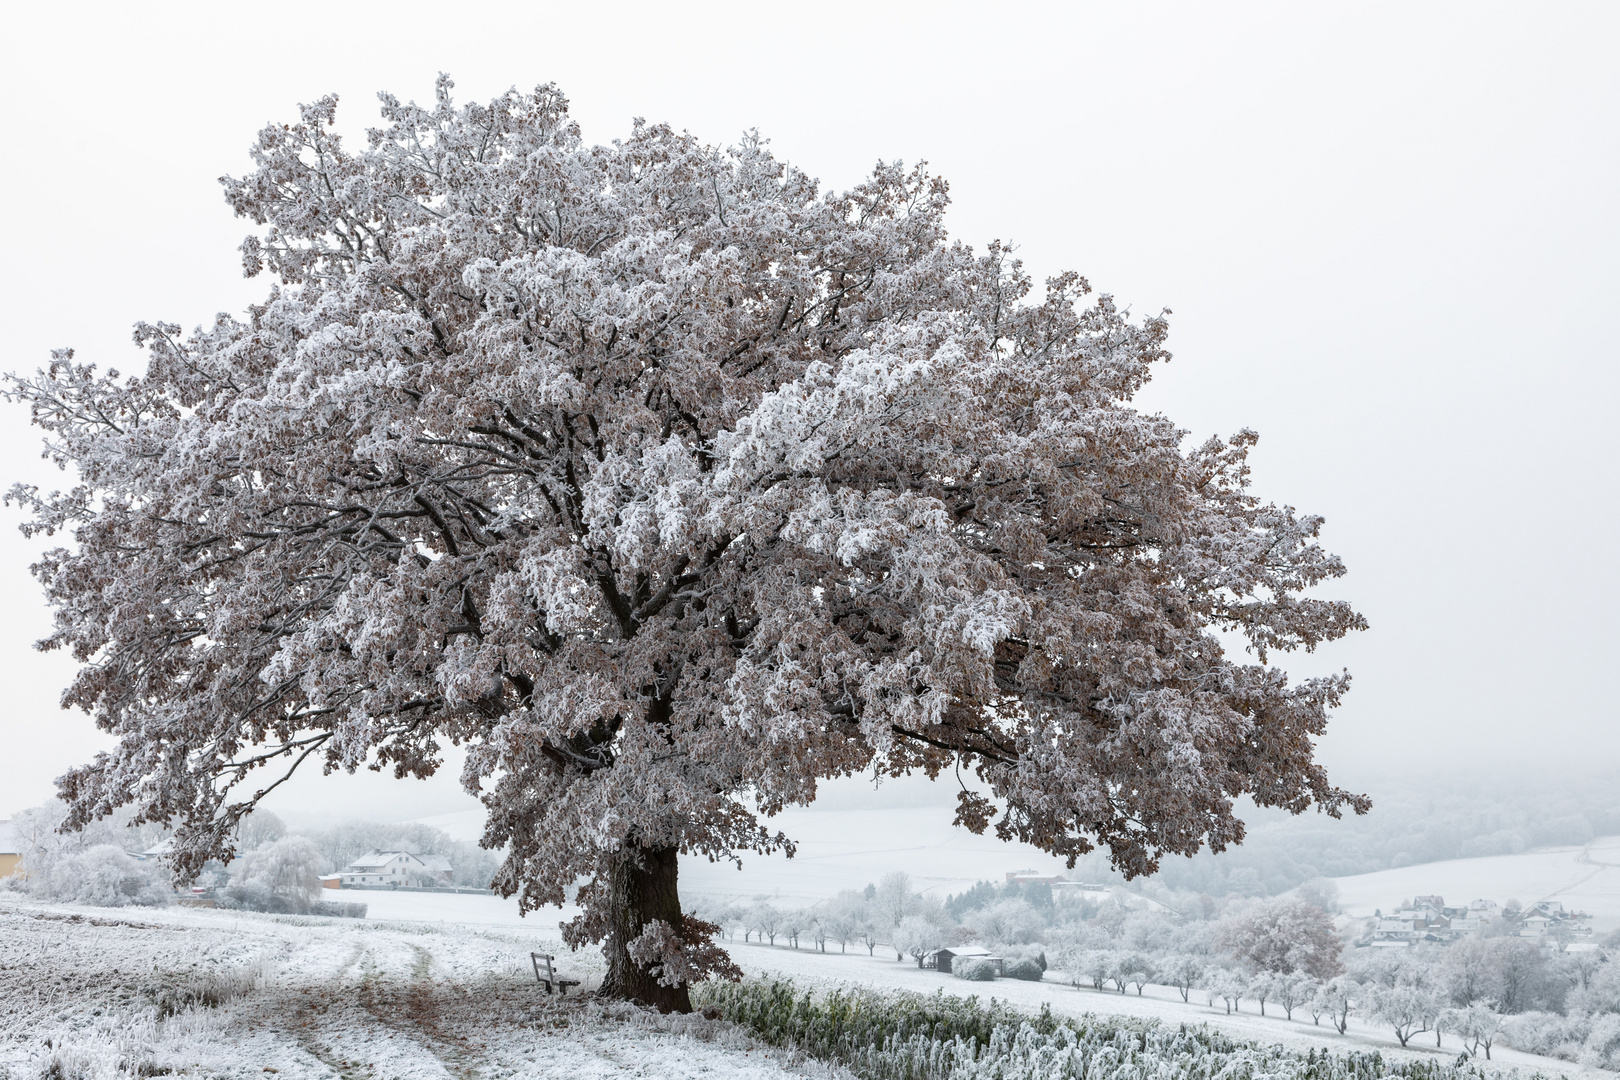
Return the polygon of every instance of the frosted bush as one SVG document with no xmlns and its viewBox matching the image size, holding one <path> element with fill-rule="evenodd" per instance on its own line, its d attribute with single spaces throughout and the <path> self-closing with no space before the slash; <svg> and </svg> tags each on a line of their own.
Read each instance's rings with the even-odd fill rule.
<svg viewBox="0 0 1620 1080">
<path fill-rule="evenodd" d="M 1568 996 L 1568 1010 L 1571 1015 L 1582 1014 L 1593 1015 L 1607 1013 L 1620 1013 L 1620 965 L 1610 961 L 1605 961 L 1584 987 L 1578 987 Z"/>
<path fill-rule="evenodd" d="M 1021 959 L 1008 964 L 1005 973 L 1006 977 L 1018 980 L 1040 982 L 1044 973 L 1038 962 L 1030 959 Z"/>
<path fill-rule="evenodd" d="M 277 840 L 242 857 L 232 868 L 232 882 L 225 892 L 232 905 L 253 910 L 306 913 L 319 898 L 321 889 L 319 876 L 326 864 L 317 846 L 310 839 L 300 836 L 290 836 Z"/>
<path fill-rule="evenodd" d="M 1513 1017 L 1504 1025 L 1501 1041 L 1515 1049 L 1525 1052 L 1559 1057 L 1558 1050 L 1574 1041 L 1577 1045 L 1583 1040 L 1572 1040 L 1571 1022 L 1565 1018 L 1556 1014 L 1544 1012 L 1526 1012 Z"/>
<path fill-rule="evenodd" d="M 229 909 L 243 909 L 255 911 L 269 911 L 272 901 L 272 893 L 268 887 L 260 883 L 237 880 L 231 883 L 217 898 L 218 906 Z"/>
<path fill-rule="evenodd" d="M 30 864 L 29 891 L 50 899 L 100 906 L 117 907 L 133 905 L 152 906 L 164 904 L 172 899 L 173 891 L 162 879 L 160 871 L 152 864 L 139 861 L 113 845 L 97 845 L 81 852 L 74 852 L 40 869 Z"/>
<path fill-rule="evenodd" d="M 952 973 L 956 978 L 968 981 L 993 981 L 997 978 L 996 965 L 986 960 L 969 960 L 954 963 Z"/>
<path fill-rule="evenodd" d="M 1620 1070 L 1620 1015 L 1611 1013 L 1594 1019 L 1581 1052 L 1576 1060 L 1585 1067 L 1613 1070 Z"/>
<path fill-rule="evenodd" d="M 1509 1018 L 1503 1028 L 1500 1041 L 1518 1050 L 1573 1061 L 1591 1068 L 1620 1070 L 1620 1014 L 1612 1013 L 1566 1017 L 1544 1012 L 1529 1012 Z"/>
</svg>

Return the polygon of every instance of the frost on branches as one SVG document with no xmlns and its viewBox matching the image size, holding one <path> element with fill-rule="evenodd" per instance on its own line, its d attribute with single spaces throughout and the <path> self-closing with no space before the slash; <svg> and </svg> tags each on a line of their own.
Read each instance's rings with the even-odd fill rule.
<svg viewBox="0 0 1620 1080">
<path fill-rule="evenodd" d="M 610 992 L 684 1009 L 687 991 L 654 973 L 714 963 L 678 904 L 675 857 L 793 849 L 756 816 L 812 800 L 821 778 L 971 768 L 995 796 L 961 793 L 958 821 L 1073 858 L 1102 843 L 1126 874 L 1152 873 L 1163 855 L 1240 842 L 1234 796 L 1296 811 L 1367 806 L 1330 783 L 1311 755 L 1345 677 L 1290 683 L 1266 656 L 1335 639 L 1363 623 L 1349 606 L 1304 595 L 1343 567 L 1315 541 L 1322 520 L 1257 500 L 1246 487 L 1251 432 L 1182 451 L 1183 431 L 1128 404 L 1166 352 L 1163 318 L 1134 321 L 1072 273 L 1047 282 L 1043 298 L 999 245 L 979 254 L 945 237 L 943 181 L 887 164 L 851 192 L 826 194 L 751 138 L 725 152 L 644 122 L 611 147 L 585 145 L 555 88 L 457 107 L 443 79 L 432 108 L 382 97 L 384 124 L 355 152 L 334 136 L 331 97 L 260 133 L 250 176 L 224 181 L 231 205 L 260 228 L 242 247 L 246 272 L 276 278 L 263 304 L 184 338 L 173 325 L 140 325 L 147 373 L 124 379 L 57 354 L 48 371 L 9 384 L 49 434 L 48 454 L 82 479 L 66 494 L 14 489 L 37 530 L 74 537 L 35 567 L 57 616 L 45 648 L 69 648 L 83 665 L 64 701 L 89 710 L 120 745 L 60 781 L 77 826 L 133 801 L 143 820 L 177 823 L 181 874 L 228 850 L 237 820 L 293 766 L 432 774 L 447 742 L 469 747 L 463 781 L 490 809 L 485 844 L 511 847 L 496 884 L 530 909 L 559 901 L 576 878 L 589 880 L 571 939 L 608 941 Z M 1246 637 L 1259 664 L 1226 658 L 1217 630 Z"/>
</svg>

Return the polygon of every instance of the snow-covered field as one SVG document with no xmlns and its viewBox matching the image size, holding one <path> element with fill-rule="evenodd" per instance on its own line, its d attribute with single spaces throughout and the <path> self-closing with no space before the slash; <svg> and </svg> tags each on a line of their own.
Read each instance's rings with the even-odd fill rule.
<svg viewBox="0 0 1620 1080">
<path fill-rule="evenodd" d="M 457 923 L 478 926 L 519 927 L 538 932 L 550 940 L 557 940 L 557 924 L 578 914 L 577 907 L 549 908 L 524 916 L 519 914 L 517 901 L 491 895 L 359 890 L 340 890 L 324 896 L 367 905 L 367 919 L 437 923 Z"/>
<path fill-rule="evenodd" d="M 528 963 L 531 949 L 557 953 L 564 972 L 592 984 L 600 978 L 601 961 L 594 951 L 572 956 L 556 942 L 555 918 L 524 928 L 480 922 L 419 923 L 298 918 L 192 909 L 116 910 L 43 905 L 0 899 L 0 1078 L 69 1080 L 164 1075 L 276 1079 L 353 1077 L 357 1080 L 438 1080 L 442 1078 L 535 1078 L 702 1077 L 734 1080 L 828 1073 L 818 1065 L 799 1066 L 727 1025 L 696 1017 L 663 1018 L 573 995 L 561 999 L 540 993 Z"/>
<path fill-rule="evenodd" d="M 696 1018 L 661 1018 L 579 996 L 550 997 L 538 991 L 528 962 L 530 950 L 556 953 L 563 971 L 589 988 L 600 980 L 601 959 L 593 949 L 572 954 L 558 942 L 555 911 L 520 921 L 498 901 L 472 896 L 378 893 L 387 917 L 356 920 L 302 918 L 195 909 L 111 910 L 0 900 L 0 1078 L 176 1075 L 295 1078 L 597 1077 L 765 1077 L 827 1074 L 826 1068 L 763 1047 L 727 1025 Z M 1033 1011 L 1045 1003 L 1061 1014 L 1108 1013 L 1210 1025 L 1234 1035 L 1298 1048 L 1379 1049 L 1387 1055 L 1453 1060 L 1458 1048 L 1398 1050 L 1392 1038 L 1353 1022 L 1347 1037 L 1310 1024 L 1309 1018 L 1260 1017 L 1253 1002 L 1235 1017 L 1151 985 L 1142 997 L 1075 989 L 1050 972 L 1046 982 L 970 985 L 888 959 L 736 944 L 731 951 L 747 973 L 823 985 L 838 983 L 993 996 Z M 1529 1066 L 1553 1075 L 1581 1073 L 1571 1064 L 1501 1050 L 1497 1064 Z"/>
<path fill-rule="evenodd" d="M 1524 853 L 1422 864 L 1339 879 L 1340 901 L 1347 913 L 1359 917 L 1370 916 L 1375 909 L 1388 909 L 1416 895 L 1439 894 L 1450 904 L 1463 904 L 1482 897 L 1502 902 L 1513 897 L 1526 905 L 1542 900 L 1554 900 L 1592 915 L 1594 929 L 1604 933 L 1620 926 L 1620 836 L 1602 837 L 1583 847 L 1541 849 Z"/>
</svg>

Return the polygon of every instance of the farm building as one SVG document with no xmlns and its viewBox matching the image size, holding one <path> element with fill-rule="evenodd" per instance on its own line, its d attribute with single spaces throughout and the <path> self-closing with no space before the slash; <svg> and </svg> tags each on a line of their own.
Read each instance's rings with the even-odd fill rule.
<svg viewBox="0 0 1620 1080">
<path fill-rule="evenodd" d="M 1023 884 L 1030 883 L 1067 884 L 1067 879 L 1061 874 L 1042 875 L 1038 870 L 1029 869 L 1025 870 L 1005 872 L 1006 882 Z"/>
<path fill-rule="evenodd" d="M 382 887 L 429 883 L 451 885 L 454 871 L 449 861 L 441 856 L 423 855 L 402 851 L 372 851 L 361 856 L 340 872 L 341 885 L 345 887 Z"/>
<path fill-rule="evenodd" d="M 923 957 L 919 962 L 919 966 L 932 967 L 943 973 L 951 973 L 953 964 L 957 962 L 974 961 L 987 961 L 994 965 L 998 975 L 1005 975 L 1005 958 L 994 955 L 987 949 L 981 946 L 963 945 L 940 949 Z"/>
<path fill-rule="evenodd" d="M 0 879 L 16 874 L 22 857 L 21 843 L 10 820 L 0 820 Z"/>
</svg>

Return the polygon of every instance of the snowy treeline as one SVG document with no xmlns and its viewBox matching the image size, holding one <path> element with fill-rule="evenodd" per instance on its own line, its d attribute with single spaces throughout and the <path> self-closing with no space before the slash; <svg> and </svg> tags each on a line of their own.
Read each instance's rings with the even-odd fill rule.
<svg viewBox="0 0 1620 1080">
<path fill-rule="evenodd" d="M 936 898 L 916 893 L 907 874 L 895 871 L 863 891 L 845 890 L 830 901 L 802 909 L 781 907 L 764 901 L 749 904 L 729 903 L 699 905 L 698 916 L 719 925 L 727 939 L 844 952 L 863 948 L 869 956 L 892 952 L 898 961 L 916 961 L 944 946 L 976 941 L 996 942 L 1008 960 L 1027 959 L 1038 963 L 1036 978 L 1045 965 L 1038 960 L 1050 919 L 1020 896 L 1016 885 L 1003 901 L 964 913 L 954 912 Z M 1051 894 L 1048 886 L 1044 897 L 1050 906 Z"/>
<path fill-rule="evenodd" d="M 1333 925 L 1331 883 L 1315 883 L 1299 897 L 1231 901 L 1207 918 L 1201 907 L 1185 915 L 1078 897 L 1041 883 L 982 884 L 942 903 L 912 891 L 906 875 L 895 872 L 862 892 L 849 891 L 807 909 L 787 909 L 768 903 L 714 905 L 700 913 L 731 937 L 796 948 L 846 952 L 852 947 L 911 963 L 944 946 L 981 944 L 1006 959 L 1008 977 L 1059 979 L 1089 990 L 1140 995 L 1149 983 L 1173 988 L 1184 1002 L 1272 1015 L 1344 1031 L 1352 1016 L 1388 1031 L 1404 1045 L 1420 1038 L 1488 1058 L 1495 1043 L 1612 1068 L 1620 1065 L 1620 963 L 1605 960 L 1605 951 L 1547 952 L 1536 942 L 1505 935 L 1467 940 L 1445 947 L 1393 950 L 1350 947 Z M 997 977 L 989 964 L 962 964 L 953 974 L 973 980 Z"/>
</svg>

